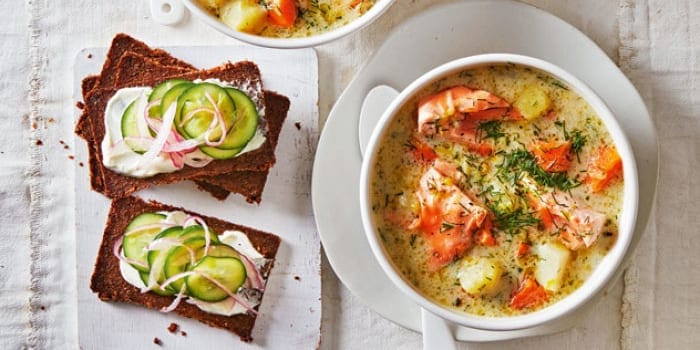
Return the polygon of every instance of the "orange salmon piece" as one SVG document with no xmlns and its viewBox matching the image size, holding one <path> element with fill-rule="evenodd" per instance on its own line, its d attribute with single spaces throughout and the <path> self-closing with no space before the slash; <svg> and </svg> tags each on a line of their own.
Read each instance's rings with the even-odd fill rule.
<svg viewBox="0 0 700 350">
<path fill-rule="evenodd" d="M 460 258 L 473 244 L 475 234 L 486 227 L 490 233 L 490 227 L 487 222 L 489 213 L 487 209 L 477 203 L 455 185 L 455 178 L 447 175 L 450 174 L 458 178 L 463 176 L 452 164 L 438 160 L 422 175 L 417 193 L 421 208 L 419 218 L 412 227 L 423 233 L 429 246 L 429 269 L 435 271 Z"/>
<path fill-rule="evenodd" d="M 538 140 L 531 146 L 529 150 L 533 154 L 538 165 L 544 170 L 551 173 L 556 172 L 564 172 L 568 170 L 571 162 L 571 143 L 567 141 L 542 141 Z"/>
<path fill-rule="evenodd" d="M 602 146 L 594 156 L 589 160 L 586 182 L 590 185 L 591 189 L 594 193 L 600 192 L 606 188 L 616 179 L 622 176 L 622 161 L 614 146 Z"/>
<path fill-rule="evenodd" d="M 539 305 L 547 301 L 548 297 L 547 291 L 536 281 L 534 277 L 529 275 L 524 277 L 523 281 L 521 281 L 519 287 L 513 294 L 509 303 L 509 306 L 514 309 L 519 310 Z"/>
</svg>

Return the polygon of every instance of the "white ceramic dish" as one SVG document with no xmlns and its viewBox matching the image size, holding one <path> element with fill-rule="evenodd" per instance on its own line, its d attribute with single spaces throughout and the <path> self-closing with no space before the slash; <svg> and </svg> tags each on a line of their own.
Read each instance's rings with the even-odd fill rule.
<svg viewBox="0 0 700 350">
<path fill-rule="evenodd" d="M 627 139 L 612 113 L 602 100 L 585 84 L 571 74 L 549 62 L 527 56 L 508 54 L 485 54 L 458 59 L 440 66 L 426 73 L 406 87 L 388 107 L 376 125 L 365 152 L 360 175 L 359 195 L 361 215 L 364 229 L 375 257 L 385 272 L 396 286 L 414 301 L 429 311 L 445 319 L 464 326 L 481 329 L 502 331 L 529 328 L 551 321 L 575 310 L 599 292 L 611 279 L 620 265 L 632 239 L 637 213 L 638 194 L 637 171 L 634 155 Z M 619 234 L 614 245 L 582 286 L 565 298 L 547 307 L 528 314 L 510 317 L 485 317 L 456 312 L 441 306 L 425 297 L 403 277 L 383 246 L 372 215 L 369 183 L 375 167 L 378 148 L 385 136 L 387 127 L 401 108 L 417 94 L 439 80 L 467 70 L 490 65 L 503 65 L 511 63 L 541 71 L 563 82 L 580 96 L 587 101 L 606 126 L 623 161 L 624 182 L 623 195 L 623 207 L 619 217 Z"/>
<path fill-rule="evenodd" d="M 154 19 L 163 24 L 170 25 L 177 23 L 183 16 L 182 3 L 196 17 L 217 30 L 231 37 L 251 44 L 265 47 L 286 49 L 312 47 L 324 44 L 340 38 L 360 29 L 369 24 L 381 15 L 392 5 L 395 0 L 378 0 L 372 8 L 360 17 L 346 25 L 325 33 L 303 38 L 273 38 L 250 34 L 238 31 L 227 26 L 217 18 L 199 6 L 195 0 L 151 0 L 151 11 Z"/>
<path fill-rule="evenodd" d="M 639 169 L 646 170 L 639 173 L 639 205 L 637 227 L 624 261 L 629 261 L 646 228 L 653 205 L 658 175 L 658 150 L 654 126 L 642 100 L 635 88 L 605 53 L 580 31 L 558 18 L 537 8 L 513 1 L 489 1 L 479 0 L 436 6 L 406 21 L 396 28 L 338 99 L 325 124 L 315 158 L 312 185 L 312 198 L 316 222 L 326 255 L 335 272 L 350 291 L 370 308 L 384 317 L 406 328 L 421 332 L 421 308 L 397 289 L 373 257 L 362 228 L 357 197 L 361 160 L 357 131 L 361 105 L 369 90 L 381 83 L 401 90 L 424 72 L 445 62 L 461 57 L 489 52 L 509 52 L 541 58 L 560 66 L 578 77 L 599 94 L 615 115 L 632 146 Z M 455 338 L 464 341 L 494 341 L 554 333 L 571 327 L 596 306 L 607 290 L 603 290 L 577 312 L 540 326 L 514 331 L 486 331 L 459 326 L 454 329 Z M 422 50 L 432 55 L 415 55 L 415 42 L 423 43 Z M 480 33 L 465 38 L 464 33 Z M 598 307 L 597 312 L 613 312 Z"/>
</svg>

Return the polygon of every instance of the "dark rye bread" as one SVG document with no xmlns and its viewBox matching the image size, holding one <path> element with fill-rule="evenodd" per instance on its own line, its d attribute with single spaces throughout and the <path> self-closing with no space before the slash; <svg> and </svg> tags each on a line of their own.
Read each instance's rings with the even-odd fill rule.
<svg viewBox="0 0 700 350">
<path fill-rule="evenodd" d="M 230 192 L 238 193 L 244 196 L 249 203 L 260 203 L 263 191 L 266 183 L 269 170 L 263 171 L 241 171 L 233 172 L 216 176 L 202 177 L 194 180 L 198 187 L 220 200 L 226 199 Z M 276 147 L 283 123 L 287 115 L 286 111 L 289 109 L 289 101 L 285 96 L 269 91 L 265 91 L 265 97 L 269 104 L 275 107 L 267 111 L 269 130 L 269 137 L 274 149 Z M 91 154 L 89 158 L 89 168 L 91 175 L 91 185 L 94 190 L 99 192 L 103 192 L 102 176 L 99 167 L 99 162 L 94 154 Z M 88 147 L 94 147 L 94 142 L 91 138 L 87 140 L 88 142 Z"/>
<path fill-rule="evenodd" d="M 222 200 L 228 197 L 228 192 L 241 193 L 249 203 L 259 203 L 267 179 L 268 171 L 252 171 L 236 172 L 214 176 L 201 177 L 195 180 L 199 188 L 210 193 L 216 198 Z M 149 84 L 144 79 L 142 75 L 130 73 L 131 68 L 125 71 L 125 67 L 139 66 L 144 71 L 148 71 L 150 76 L 166 76 L 171 77 L 169 67 L 162 67 L 142 56 L 125 53 L 121 60 L 120 67 L 117 71 L 118 78 L 115 83 L 115 87 L 143 86 Z M 269 129 L 268 136 L 272 144 L 273 151 L 276 147 L 279 136 L 290 105 L 289 99 L 282 95 L 269 91 L 265 91 L 265 98 L 271 108 L 265 111 Z"/>
<path fill-rule="evenodd" d="M 138 69 L 142 76 L 145 71 L 152 72 L 160 76 L 170 76 L 184 73 L 192 70 L 183 66 L 164 66 L 159 62 L 165 59 L 161 56 L 156 59 L 148 57 L 133 52 L 125 51 L 119 61 L 119 65 L 114 67 L 106 66 L 102 69 L 110 74 L 119 75 L 121 69 L 118 67 L 130 67 L 130 69 Z M 88 109 L 84 108 L 75 128 L 75 133 L 87 141 L 91 188 L 97 192 L 104 193 L 103 175 L 100 166 L 100 162 L 97 157 L 95 140 L 88 122 Z M 100 87 L 105 87 L 104 82 L 100 80 L 100 76 L 91 76 L 84 79 L 81 85 L 83 100 L 87 102 L 87 96 Z M 110 83 L 110 88 L 116 88 L 113 78 Z M 142 46 L 139 41 L 133 41 L 137 48 Z M 131 64 L 137 65 L 132 68 Z M 156 54 L 161 54 L 154 50 Z M 124 64 L 129 64 L 126 66 L 121 66 Z"/>
<path fill-rule="evenodd" d="M 173 57 L 167 52 L 163 50 L 151 48 L 146 44 L 123 33 L 119 33 L 113 39 L 100 75 L 100 79 L 97 87 L 112 87 L 117 76 L 116 71 L 119 65 L 119 61 L 124 54 L 128 52 L 143 55 L 155 60 L 160 64 L 164 66 L 175 66 L 187 69 L 194 69 L 196 68 L 186 62 Z"/>
<path fill-rule="evenodd" d="M 216 233 L 221 233 L 227 230 L 237 230 L 245 233 L 255 248 L 268 259 L 274 259 L 280 244 L 280 239 L 275 235 L 235 224 L 189 212 L 183 209 L 154 202 L 146 202 L 134 197 L 127 197 L 112 202 L 102 241 L 91 280 L 91 290 L 96 293 L 101 300 L 108 301 L 131 303 L 158 310 L 171 304 L 174 297 L 160 296 L 153 293 L 141 293 L 139 289 L 127 283 L 121 276 L 119 265 L 119 259 L 113 255 L 113 247 L 123 234 L 128 224 L 136 215 L 146 212 L 171 211 L 180 210 L 201 217 Z M 229 316 L 216 315 L 204 312 L 192 304 L 181 302 L 173 312 L 179 315 L 195 319 L 214 327 L 226 329 L 236 334 L 244 341 L 249 342 L 253 340 L 251 334 L 256 319 L 256 315 L 244 314 Z M 268 276 L 273 264 L 272 260 L 262 269 L 263 276 Z"/>
<path fill-rule="evenodd" d="M 116 74 L 118 79 L 112 79 L 113 84 L 126 83 L 136 87 L 140 84 L 128 80 L 143 80 L 144 76 L 153 77 L 161 77 L 170 76 L 177 72 L 188 69 L 193 70 L 192 66 L 171 56 L 166 51 L 152 49 L 143 43 L 124 34 L 118 34 L 113 41 L 113 46 L 107 56 L 111 58 L 105 62 L 102 71 L 106 74 Z M 225 188 L 206 182 L 206 178 L 194 181 L 200 189 L 208 192 L 216 198 L 222 200 L 228 197 L 229 191 L 241 194 L 251 203 L 259 203 L 267 178 L 268 170 L 259 172 L 253 171 L 236 172 L 209 178 L 209 181 L 216 182 Z M 95 191 L 100 192 L 104 191 L 99 165 L 95 153 L 91 151 L 89 163 L 91 186 Z M 269 137 L 275 145 L 288 108 L 285 107 L 280 119 L 268 112 L 270 133 Z M 76 134 L 87 140 L 89 149 L 95 147 L 91 135 L 90 129 L 87 125 L 86 111 L 82 113 L 76 125 Z M 82 93 L 84 101 L 88 93 L 99 84 L 99 76 L 89 76 L 82 81 Z M 130 75 L 121 73 L 122 70 L 132 70 L 131 65 L 136 66 L 149 74 Z M 289 101 L 285 96 L 274 94 L 276 98 L 281 100 L 284 105 L 288 105 Z M 266 98 L 273 93 L 266 91 Z"/>
<path fill-rule="evenodd" d="M 80 137 L 86 140 L 91 137 L 90 129 L 87 123 L 87 114 L 83 105 L 81 114 L 79 117 L 75 127 L 75 133 Z M 89 93 L 96 85 L 99 80 L 99 75 L 93 75 L 87 77 L 82 80 L 81 85 L 81 93 L 84 101 L 86 97 Z"/>
<path fill-rule="evenodd" d="M 104 194 L 112 198 L 119 198 L 127 196 L 132 193 L 155 184 L 163 184 L 192 179 L 203 176 L 210 176 L 229 173 L 233 171 L 259 171 L 269 169 L 275 161 L 274 152 L 271 141 L 268 137 L 260 148 L 232 159 L 215 161 L 202 168 L 186 167 L 174 173 L 159 174 L 145 179 L 135 178 L 123 175 L 110 170 L 102 166 L 102 155 L 101 142 L 95 142 L 94 152 L 100 164 L 104 185 Z M 213 78 L 218 78 L 224 81 L 248 81 L 254 86 L 261 86 L 260 75 L 258 68 L 253 62 L 243 61 L 235 64 L 227 63 L 222 66 L 207 70 L 184 74 L 177 77 L 189 80 Z M 107 103 L 117 90 L 113 89 L 97 89 L 88 94 L 86 102 L 88 117 L 94 140 L 102 140 L 105 134 L 104 113 Z M 158 79 L 148 85 L 154 86 L 167 79 Z M 275 109 L 265 102 L 266 109 Z"/>
</svg>

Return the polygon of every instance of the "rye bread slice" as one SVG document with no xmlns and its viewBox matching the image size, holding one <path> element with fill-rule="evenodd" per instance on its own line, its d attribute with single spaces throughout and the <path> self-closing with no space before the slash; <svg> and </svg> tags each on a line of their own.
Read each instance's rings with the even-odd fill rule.
<svg viewBox="0 0 700 350">
<path fill-rule="evenodd" d="M 112 87 L 117 76 L 116 71 L 118 68 L 119 61 L 126 52 L 138 54 L 149 57 L 155 60 L 160 64 L 164 66 L 176 66 L 187 69 L 197 69 L 185 61 L 177 59 L 164 50 L 151 48 L 143 42 L 123 33 L 119 33 L 113 39 L 100 75 L 99 83 L 96 87 L 101 88 L 108 87 Z"/>
<path fill-rule="evenodd" d="M 139 288 L 132 286 L 122 278 L 119 266 L 119 259 L 113 255 L 113 247 L 125 231 L 126 227 L 135 216 L 145 212 L 169 211 L 180 210 L 201 217 L 216 233 L 221 233 L 227 230 L 237 230 L 245 233 L 255 248 L 264 256 L 269 259 L 274 259 L 280 244 L 280 238 L 272 234 L 247 227 L 227 222 L 214 218 L 200 215 L 183 209 L 154 202 L 147 202 L 134 197 L 126 197 L 112 202 L 102 241 L 95 264 L 95 268 L 91 278 L 91 290 L 96 293 L 101 300 L 108 301 L 131 303 L 158 310 L 171 304 L 174 297 L 162 296 L 152 293 L 141 293 Z M 213 327 L 225 329 L 238 335 L 242 341 L 249 342 L 253 340 L 251 334 L 257 316 L 248 313 L 229 316 L 215 315 L 203 311 L 194 305 L 182 301 L 172 312 L 179 315 L 195 319 Z M 264 277 L 268 276 L 274 262 L 271 260 L 261 271 Z"/>
<path fill-rule="evenodd" d="M 171 56 L 166 51 L 152 49 L 143 43 L 124 34 L 118 34 L 113 41 L 113 45 L 108 54 L 109 59 L 103 67 L 103 72 L 117 75 L 117 81 L 134 86 L 139 86 L 134 81 L 143 80 L 144 76 L 151 78 L 169 76 L 182 70 L 193 70 L 192 66 Z M 240 174 L 222 175 L 210 178 L 226 188 L 226 189 L 211 183 L 206 183 L 206 177 L 201 180 L 194 180 L 200 189 L 208 192 L 216 198 L 222 200 L 228 197 L 229 191 L 241 194 L 251 203 L 259 203 L 266 182 L 268 171 L 246 171 Z M 102 176 L 94 150 L 90 155 L 89 163 L 91 186 L 95 191 L 103 193 L 104 189 Z M 83 111 L 76 125 L 76 133 L 87 140 L 89 150 L 94 148 L 94 141 L 91 136 L 91 131 L 87 124 L 87 112 Z M 275 145 L 288 108 L 284 106 L 281 120 L 271 113 L 270 137 L 271 140 Z M 83 80 L 82 93 L 84 101 L 90 91 L 100 85 L 99 76 L 90 76 Z M 121 71 L 127 69 L 135 72 L 132 66 L 139 66 L 139 71 L 149 74 L 122 74 Z M 284 99 L 283 103 L 288 106 L 289 103 L 285 96 L 277 95 Z M 113 85 L 119 83 L 113 81 Z M 279 119 L 279 125 L 275 124 Z M 121 53 L 121 57 L 117 56 Z"/>
<path fill-rule="evenodd" d="M 83 105 L 81 114 L 78 119 L 75 126 L 75 133 L 80 137 L 86 140 L 91 137 L 91 132 L 89 127 L 87 123 L 87 114 Z M 82 80 L 81 85 L 81 93 L 84 101 L 86 96 L 91 92 L 98 82 L 100 77 L 97 75 L 93 75 L 87 77 Z"/>
<path fill-rule="evenodd" d="M 127 196 L 132 193 L 155 184 L 163 184 L 192 179 L 203 176 L 209 176 L 229 173 L 233 171 L 259 171 L 269 169 L 275 161 L 274 152 L 269 136 L 260 148 L 229 160 L 217 160 L 202 168 L 196 168 L 186 167 L 174 173 L 160 174 L 144 179 L 134 178 L 117 173 L 102 166 L 102 155 L 101 142 L 94 142 L 95 146 L 93 152 L 96 156 L 103 176 L 104 188 L 104 194 L 112 198 L 118 198 Z M 227 63 L 222 66 L 207 70 L 182 75 L 178 78 L 191 80 L 213 78 L 218 78 L 223 81 L 239 82 L 243 81 L 252 86 L 261 86 L 259 70 L 253 62 L 243 61 L 235 64 Z M 93 91 L 87 96 L 86 105 L 89 121 L 94 140 L 102 140 L 105 134 L 104 111 L 107 103 L 117 90 L 113 89 L 98 89 Z M 153 86 L 167 79 L 161 79 L 152 82 Z M 273 107 L 264 102 L 266 110 Z M 261 91 L 259 100 L 263 100 Z"/>
<path fill-rule="evenodd" d="M 248 203 L 260 203 L 267 179 L 269 170 L 263 171 L 239 171 L 218 175 L 198 178 L 194 180 L 198 187 L 202 190 L 208 192 L 214 197 L 220 200 L 226 199 L 231 192 L 243 195 Z M 269 91 L 265 91 L 266 100 L 271 107 L 267 113 L 269 125 L 269 137 L 275 149 L 277 144 L 283 123 L 286 118 L 289 105 L 289 100 L 285 96 Z M 91 176 L 91 185 L 94 190 L 101 193 L 104 191 L 102 179 L 102 175 L 99 168 L 99 161 L 94 153 L 89 156 L 88 164 Z M 88 147 L 93 148 L 95 141 L 91 139 L 87 139 Z"/>
</svg>

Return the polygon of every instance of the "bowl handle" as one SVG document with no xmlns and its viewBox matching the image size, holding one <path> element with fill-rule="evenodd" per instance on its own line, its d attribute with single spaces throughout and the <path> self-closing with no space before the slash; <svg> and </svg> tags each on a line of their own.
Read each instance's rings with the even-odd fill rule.
<svg viewBox="0 0 700 350">
<path fill-rule="evenodd" d="M 186 10 L 183 4 L 180 0 L 150 0 L 150 9 L 152 18 L 158 23 L 164 25 L 175 25 L 183 19 Z"/>
<path fill-rule="evenodd" d="M 446 320 L 433 314 L 429 311 L 421 307 L 422 324 L 423 344 L 423 350 L 437 349 L 444 350 L 455 350 L 456 346 L 453 333 L 450 327 L 450 323 Z"/>
<path fill-rule="evenodd" d="M 399 92 L 393 88 L 386 85 L 378 85 L 370 90 L 367 94 L 362 105 L 359 122 L 358 129 L 359 144 L 361 153 L 364 156 L 369 140 L 379 120 L 383 113 L 392 101 L 398 96 Z"/>
</svg>

